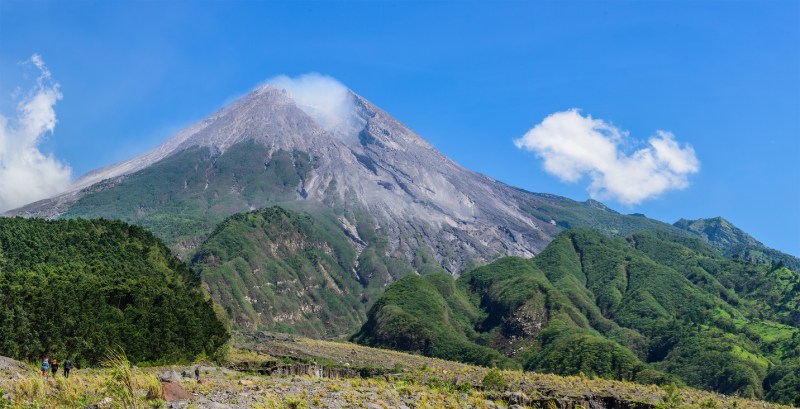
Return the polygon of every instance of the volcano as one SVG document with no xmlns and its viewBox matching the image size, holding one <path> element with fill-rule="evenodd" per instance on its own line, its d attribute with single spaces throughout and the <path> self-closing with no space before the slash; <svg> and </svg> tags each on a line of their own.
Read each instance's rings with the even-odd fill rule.
<svg viewBox="0 0 800 409">
<path fill-rule="evenodd" d="M 276 205 L 313 212 L 326 211 L 332 213 L 359 251 L 377 237 L 385 241 L 385 253 L 411 261 L 421 258 L 456 275 L 471 265 L 484 263 L 505 255 L 529 257 L 541 251 L 561 229 L 573 227 L 595 227 L 617 236 L 643 229 L 680 230 L 675 227 L 646 218 L 621 215 L 592 200 L 583 203 L 548 194 L 536 194 L 519 189 L 459 166 L 406 126 L 364 98 L 327 77 L 313 77 L 300 86 L 285 78 L 259 87 L 215 113 L 181 131 L 151 151 L 118 164 L 90 172 L 78 180 L 69 192 L 9 212 L 28 217 L 99 217 L 121 219 L 148 227 L 183 255 L 190 253 L 226 215 Z"/>
</svg>

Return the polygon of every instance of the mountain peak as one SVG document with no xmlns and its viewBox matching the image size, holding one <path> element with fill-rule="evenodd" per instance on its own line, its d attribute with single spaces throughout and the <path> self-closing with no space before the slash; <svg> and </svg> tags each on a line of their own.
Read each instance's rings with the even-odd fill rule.
<svg viewBox="0 0 800 409">
<path fill-rule="evenodd" d="M 674 226 L 695 234 L 728 256 L 734 256 L 747 261 L 767 264 L 781 262 L 794 271 L 800 271 L 800 260 L 796 257 L 768 247 L 744 231 L 734 225 L 723 217 L 713 217 L 715 218 L 699 219 L 695 220 L 681 219 L 674 224 Z"/>
<path fill-rule="evenodd" d="M 312 118 L 321 127 L 329 132 L 333 132 L 341 128 L 348 130 L 358 126 L 358 118 L 355 114 L 356 106 L 355 94 L 341 83 L 331 77 L 313 73 L 293 78 L 282 76 L 275 77 L 255 90 L 254 94 L 270 93 L 276 90 L 292 100 L 302 111 Z"/>
<path fill-rule="evenodd" d="M 619 215 L 598 202 L 578 203 L 558 196 L 535 194 L 516 189 L 457 165 L 403 123 L 332 78 L 314 74 L 295 78 L 277 77 L 181 131 L 151 151 L 121 163 L 89 173 L 69 193 L 17 209 L 10 214 L 44 217 L 99 217 L 123 219 L 151 228 L 175 246 L 177 252 L 187 252 L 198 246 L 198 238 L 209 234 L 215 223 L 234 213 L 280 204 L 296 208 L 330 211 L 359 249 L 380 242 L 382 255 L 431 265 L 457 274 L 473 263 L 482 263 L 503 255 L 530 257 L 539 252 L 563 227 L 602 226 L 614 234 L 646 226 L 662 229 L 673 228 L 648 219 Z M 381 274 L 399 274 L 387 267 Z"/>
<path fill-rule="evenodd" d="M 757 240 L 722 217 L 718 216 L 713 218 L 699 219 L 695 220 L 681 219 L 673 225 L 682 229 L 694 232 L 706 240 L 717 246 L 751 245 L 764 245 Z"/>
</svg>

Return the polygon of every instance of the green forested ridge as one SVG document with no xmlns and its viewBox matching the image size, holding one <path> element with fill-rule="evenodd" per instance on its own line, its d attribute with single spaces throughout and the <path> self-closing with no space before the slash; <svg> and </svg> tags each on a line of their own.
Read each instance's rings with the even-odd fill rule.
<svg viewBox="0 0 800 409">
<path fill-rule="evenodd" d="M 76 362 L 95 363 L 102 359 L 109 348 L 122 347 L 131 360 L 138 362 L 170 362 L 190 360 L 201 354 L 211 354 L 229 338 L 227 333 L 201 288 L 199 276 L 172 255 L 169 249 L 150 233 L 140 227 L 109 220 L 72 220 L 46 221 L 38 219 L 0 218 L 0 355 L 24 359 L 40 359 L 47 354 L 59 357 L 72 357 Z"/>
<path fill-rule="evenodd" d="M 354 272 L 355 250 L 334 218 L 315 217 L 274 207 L 235 215 L 222 222 L 196 252 L 192 264 L 201 274 L 213 297 L 223 305 L 238 326 L 250 329 L 269 329 L 322 337 L 336 336 L 350 331 L 363 321 L 363 307 L 359 299 L 363 289 Z"/>
<path fill-rule="evenodd" d="M 612 210 L 600 202 L 592 199 L 583 202 L 579 202 L 568 198 L 550 194 L 534 193 L 518 189 L 531 195 L 519 205 L 521 209 L 535 217 L 546 222 L 552 222 L 562 229 L 590 228 L 612 237 L 623 237 L 633 233 L 646 230 L 661 231 L 676 235 L 694 236 L 694 233 L 685 231 L 673 225 L 639 215 L 625 215 Z"/>
<path fill-rule="evenodd" d="M 800 274 L 785 267 L 780 263 L 769 265 L 745 262 L 738 258 L 730 259 L 722 258 L 706 244 L 696 239 L 685 238 L 679 239 L 652 232 L 633 234 L 629 240 L 635 248 L 657 262 L 681 272 L 694 284 L 735 306 L 750 317 L 774 321 L 782 324 L 800 327 Z"/>
<path fill-rule="evenodd" d="M 473 334 L 472 323 L 477 317 L 478 311 L 469 303 L 464 294 L 456 289 L 454 280 L 448 273 L 440 272 L 422 277 L 414 274 L 408 275 L 389 286 L 370 310 L 369 320 L 353 338 L 356 342 L 401 350 L 418 352 L 430 356 L 445 357 L 450 359 L 490 366 L 515 367 L 515 363 L 495 350 L 470 341 L 467 334 Z"/>
<path fill-rule="evenodd" d="M 314 209 L 314 214 L 276 207 L 272 207 L 234 215 L 222 221 L 196 251 L 191 265 L 202 274 L 203 280 L 215 300 L 225 307 L 237 327 L 245 329 L 265 329 L 319 337 L 335 337 L 352 333 L 364 322 L 366 309 L 380 294 L 388 283 L 414 271 L 433 271 L 435 261 L 428 250 L 420 250 L 410 263 L 403 254 L 390 253 L 388 241 L 377 232 L 371 216 L 357 210 L 347 218 L 357 221 L 358 234 L 363 243 L 359 254 L 332 210 Z"/>
<path fill-rule="evenodd" d="M 797 358 L 800 354 L 800 328 L 791 311 L 796 311 L 798 275 L 784 267 L 726 259 L 700 240 L 652 232 L 634 234 L 625 239 L 613 239 L 589 229 L 563 232 L 539 255 L 531 260 L 509 257 L 470 271 L 455 281 L 445 275 L 411 276 L 392 284 L 368 312 L 368 321 L 352 339 L 364 344 L 394 348 L 479 364 L 518 365 L 530 370 L 567 374 L 579 374 L 652 383 L 682 382 L 695 387 L 794 404 L 800 393 Z M 496 351 L 513 362 L 497 358 Z"/>
<path fill-rule="evenodd" d="M 725 256 L 734 257 L 756 263 L 769 264 L 776 264 L 780 263 L 796 272 L 800 272 L 800 258 L 784 253 L 766 246 L 722 217 L 693 220 L 681 219 L 673 225 L 695 235 L 721 251 Z"/>
</svg>

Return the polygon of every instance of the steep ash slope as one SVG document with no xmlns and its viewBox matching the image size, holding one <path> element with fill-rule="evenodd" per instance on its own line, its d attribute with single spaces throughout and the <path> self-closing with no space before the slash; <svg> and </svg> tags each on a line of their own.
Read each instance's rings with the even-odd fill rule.
<svg viewBox="0 0 800 409">
<path fill-rule="evenodd" d="M 297 102 L 289 91 L 273 85 L 265 85 L 185 130 L 147 154 L 91 173 L 79 180 L 72 192 L 13 211 L 17 215 L 47 217 L 104 217 L 121 219 L 148 227 L 184 254 L 192 251 L 220 220 L 229 215 L 278 203 L 308 210 L 326 208 L 334 210 L 359 251 L 370 245 L 385 256 L 423 264 L 439 266 L 455 274 L 476 262 L 482 263 L 506 254 L 527 257 L 539 253 L 560 229 L 570 227 L 595 227 L 615 236 L 643 229 L 679 230 L 674 227 L 645 218 L 620 215 L 594 202 L 583 204 L 557 196 L 534 194 L 516 189 L 459 166 L 391 116 L 352 92 L 347 91 L 345 119 L 334 126 L 320 120 L 315 110 Z M 385 273 L 381 283 L 397 278 Z"/>
</svg>

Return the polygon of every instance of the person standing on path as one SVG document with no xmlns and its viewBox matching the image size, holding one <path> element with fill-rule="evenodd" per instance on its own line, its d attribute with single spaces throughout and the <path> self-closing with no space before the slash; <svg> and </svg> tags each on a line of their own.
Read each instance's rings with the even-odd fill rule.
<svg viewBox="0 0 800 409">
<path fill-rule="evenodd" d="M 47 357 L 46 356 L 42 363 L 41 367 L 42 371 L 42 375 L 46 378 L 48 370 L 49 370 L 50 366 L 49 361 Z"/>
<path fill-rule="evenodd" d="M 56 359 L 53 359 L 51 364 L 52 374 L 53 378 L 55 378 L 57 374 L 58 370 L 58 364 Z"/>
<path fill-rule="evenodd" d="M 68 357 L 64 363 L 64 374 L 65 378 L 68 378 L 69 376 L 70 371 L 72 368 L 72 363 L 70 359 Z"/>
</svg>

